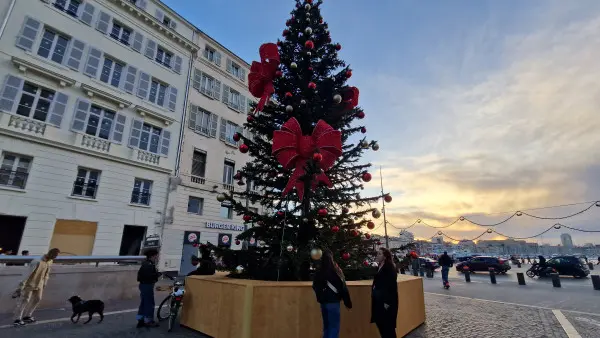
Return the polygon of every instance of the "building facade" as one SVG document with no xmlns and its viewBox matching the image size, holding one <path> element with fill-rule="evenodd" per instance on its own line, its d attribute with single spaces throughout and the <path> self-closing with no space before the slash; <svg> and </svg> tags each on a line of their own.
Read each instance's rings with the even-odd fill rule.
<svg viewBox="0 0 600 338">
<path fill-rule="evenodd" d="M 162 234 L 162 227 L 167 217 L 168 196 L 173 187 L 173 175 L 178 159 L 178 150 L 191 61 L 199 49 L 194 42 L 195 28 L 162 4 L 151 0 L 4 0 L 0 2 L 2 21 L 0 32 L 0 77 L 3 82 L 0 91 L 0 245 L 6 250 L 28 250 L 33 254 L 41 254 L 51 247 L 58 247 L 67 255 L 117 255 L 138 254 L 141 242 L 146 235 Z"/>
<path fill-rule="evenodd" d="M 561 243 L 562 246 L 566 248 L 571 248 L 575 245 L 573 245 L 573 241 L 571 235 L 567 233 L 564 233 L 560 235 Z"/>
</svg>

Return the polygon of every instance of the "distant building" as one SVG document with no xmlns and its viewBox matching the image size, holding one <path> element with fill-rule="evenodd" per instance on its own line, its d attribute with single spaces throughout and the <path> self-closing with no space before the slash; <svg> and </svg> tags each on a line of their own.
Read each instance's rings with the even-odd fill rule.
<svg viewBox="0 0 600 338">
<path fill-rule="evenodd" d="M 399 240 L 401 245 L 406 245 L 410 243 L 414 242 L 414 234 L 408 231 L 401 231 L 399 235 Z"/>
<path fill-rule="evenodd" d="M 431 243 L 436 244 L 443 244 L 443 236 L 436 236 L 431 239 Z"/>
<path fill-rule="evenodd" d="M 564 233 L 560 235 L 561 241 L 561 245 L 566 248 L 571 248 L 573 247 L 573 243 L 571 235 L 567 233 Z"/>
</svg>

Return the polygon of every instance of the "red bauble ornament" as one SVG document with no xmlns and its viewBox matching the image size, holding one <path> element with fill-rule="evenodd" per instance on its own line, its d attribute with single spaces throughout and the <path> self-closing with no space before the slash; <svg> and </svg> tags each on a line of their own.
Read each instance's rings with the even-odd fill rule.
<svg viewBox="0 0 600 338">
<path fill-rule="evenodd" d="M 309 69 L 308 70 L 312 72 L 313 71 L 313 67 L 311 66 L 307 68 Z"/>
<path fill-rule="evenodd" d="M 352 71 L 350 70 L 348 70 L 345 75 L 346 75 L 347 78 L 350 78 L 352 75 Z"/>
<path fill-rule="evenodd" d="M 313 3 L 313 0 L 306 0 L 306 3 L 311 4 Z"/>
<path fill-rule="evenodd" d="M 260 226 L 264 225 L 264 222 L 263 221 L 259 221 L 256 223 Z"/>
<path fill-rule="evenodd" d="M 367 227 L 370 229 L 374 229 L 375 225 L 374 222 L 370 221 L 367 223 Z"/>
<path fill-rule="evenodd" d="M 236 240 L 235 243 L 236 245 L 240 245 L 241 242 L 238 240 Z"/>
<path fill-rule="evenodd" d="M 367 267 L 371 264 L 366 260 L 363 262 L 363 264 L 366 268 Z"/>
<path fill-rule="evenodd" d="M 309 40 L 305 42 L 305 48 L 309 49 L 313 49 L 314 47 L 314 42 L 310 40 Z"/>
<path fill-rule="evenodd" d="M 362 127 L 361 129 L 361 133 L 366 133 L 366 131 L 367 131 L 365 127 Z"/>
<path fill-rule="evenodd" d="M 278 46 L 282 46 L 282 42 L 280 41 L 278 41 L 277 44 Z"/>
<path fill-rule="evenodd" d="M 292 97 L 292 93 L 290 92 L 286 92 L 285 95 L 286 98 L 291 98 Z"/>
<path fill-rule="evenodd" d="M 278 211 L 277 214 L 277 216 L 282 217 L 284 216 L 284 212 L 282 211 Z"/>
<path fill-rule="evenodd" d="M 320 162 L 323 158 L 322 154 L 318 153 L 314 153 L 313 156 L 313 160 L 316 162 Z"/>
<path fill-rule="evenodd" d="M 372 179 L 372 175 L 369 173 L 367 172 L 362 175 L 362 177 L 363 181 L 368 182 Z"/>
<path fill-rule="evenodd" d="M 382 244 L 381 241 L 377 241 L 377 243 L 376 243 L 378 246 Z"/>
<path fill-rule="evenodd" d="M 393 200 L 392 199 L 391 195 L 387 194 L 384 197 L 385 202 L 389 203 Z"/>
<path fill-rule="evenodd" d="M 327 209 L 323 208 L 322 208 L 318 210 L 318 215 L 321 216 L 326 216 L 328 213 Z"/>
<path fill-rule="evenodd" d="M 292 19 L 288 19 L 286 22 L 286 26 L 290 26 L 292 21 L 290 20 Z"/>
<path fill-rule="evenodd" d="M 362 111 L 361 111 L 356 114 L 356 115 L 359 119 L 363 119 L 365 117 L 365 113 Z"/>
<path fill-rule="evenodd" d="M 198 247 L 198 243 L 193 243 L 193 247 Z"/>
<path fill-rule="evenodd" d="M 247 118 L 247 122 L 252 122 L 254 118 L 253 115 L 248 115 Z"/>
<path fill-rule="evenodd" d="M 242 173 L 238 172 L 232 177 L 236 180 L 240 180 L 241 178 L 241 174 Z"/>
<path fill-rule="evenodd" d="M 314 82 L 310 82 L 308 85 L 309 90 L 310 89 L 314 89 L 312 90 L 316 89 L 316 84 Z"/>
<path fill-rule="evenodd" d="M 287 29 L 283 31 L 282 36 L 284 36 L 284 37 L 288 35 L 289 33 L 289 32 Z"/>
<path fill-rule="evenodd" d="M 367 233 L 366 235 L 365 233 L 365 237 L 367 240 L 371 238 L 371 235 Z"/>
<path fill-rule="evenodd" d="M 242 153 L 247 153 L 249 149 L 249 147 L 245 144 L 241 144 L 239 147 L 239 151 Z"/>
<path fill-rule="evenodd" d="M 349 211 L 349 209 L 345 207 L 342 208 L 342 213 L 347 214 Z"/>
<path fill-rule="evenodd" d="M 342 47 L 339 43 L 335 45 L 335 49 L 338 51 L 341 50 Z"/>
<path fill-rule="evenodd" d="M 339 232 L 340 229 L 339 226 L 333 226 L 331 229 L 331 231 L 335 233 Z"/>
<path fill-rule="evenodd" d="M 342 259 L 346 261 L 350 259 L 350 254 L 348 252 L 344 252 L 342 255 Z"/>
<path fill-rule="evenodd" d="M 359 234 L 357 230 L 352 230 L 350 233 L 351 236 L 353 237 L 357 237 Z"/>
<path fill-rule="evenodd" d="M 278 71 L 277 70 L 275 74 L 276 76 L 277 77 L 281 77 L 283 76 L 283 72 L 279 70 Z"/>
<path fill-rule="evenodd" d="M 239 141 L 241 137 L 239 133 L 235 133 L 233 136 L 233 140 L 237 142 L 238 141 Z"/>
<path fill-rule="evenodd" d="M 323 24 L 323 22 L 324 22 L 322 18 L 319 20 L 320 25 L 321 24 Z"/>
<path fill-rule="evenodd" d="M 249 222 L 251 220 L 251 216 L 249 215 L 245 215 L 244 214 L 243 219 L 245 222 Z"/>
</svg>

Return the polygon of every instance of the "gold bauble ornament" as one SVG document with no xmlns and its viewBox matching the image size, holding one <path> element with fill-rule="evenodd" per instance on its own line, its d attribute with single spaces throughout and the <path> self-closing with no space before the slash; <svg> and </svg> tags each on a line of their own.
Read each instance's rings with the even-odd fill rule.
<svg viewBox="0 0 600 338">
<path fill-rule="evenodd" d="M 320 260 L 322 256 L 322 250 L 318 248 L 313 248 L 315 249 L 312 249 L 310 254 L 312 259 L 315 260 Z"/>
<path fill-rule="evenodd" d="M 377 219 L 381 217 L 381 212 L 379 210 L 375 210 L 372 212 L 372 216 Z"/>
<path fill-rule="evenodd" d="M 223 194 L 218 194 L 216 198 L 219 202 L 223 202 L 226 198 L 227 197 Z"/>
</svg>

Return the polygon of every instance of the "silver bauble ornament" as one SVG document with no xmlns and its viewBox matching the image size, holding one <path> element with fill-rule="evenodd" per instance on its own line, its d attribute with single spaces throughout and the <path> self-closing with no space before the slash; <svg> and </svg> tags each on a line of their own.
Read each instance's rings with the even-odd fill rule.
<svg viewBox="0 0 600 338">
<path fill-rule="evenodd" d="M 339 94 L 335 94 L 333 98 L 334 103 L 338 104 L 341 103 L 342 99 L 342 96 Z"/>
<path fill-rule="evenodd" d="M 311 27 L 307 27 L 305 30 L 305 34 L 307 35 L 311 35 L 313 31 Z"/>
<path fill-rule="evenodd" d="M 295 248 L 291 245 L 288 245 L 286 249 L 287 249 L 288 252 L 292 252 L 294 249 Z"/>
<path fill-rule="evenodd" d="M 223 194 L 218 194 L 216 198 L 219 202 L 223 202 L 226 198 L 227 197 Z"/>
<path fill-rule="evenodd" d="M 292 69 L 296 69 L 297 67 L 297 63 L 293 62 L 290 64 L 290 66 Z"/>
<path fill-rule="evenodd" d="M 243 273 L 244 271 L 244 267 L 242 265 L 238 265 L 235 270 L 236 273 L 239 274 Z"/>
<path fill-rule="evenodd" d="M 266 242 L 261 240 L 260 242 L 259 240 L 259 244 L 262 248 L 263 247 L 266 245 Z"/>
<path fill-rule="evenodd" d="M 303 99 L 299 102 L 303 105 L 305 105 L 307 103 L 306 100 Z"/>
<path fill-rule="evenodd" d="M 307 223 L 309 220 L 308 218 L 303 218 L 303 222 Z"/>
<path fill-rule="evenodd" d="M 306 53 L 307 56 L 311 56 L 313 54 L 309 51 L 307 52 Z"/>
<path fill-rule="evenodd" d="M 311 5 L 307 3 L 306 5 L 305 3 L 305 10 L 310 10 L 311 9 Z"/>
<path fill-rule="evenodd" d="M 381 217 L 381 212 L 379 210 L 375 210 L 372 212 L 372 216 L 377 219 Z"/>
<path fill-rule="evenodd" d="M 293 111 L 293 107 L 291 105 L 287 105 L 286 108 L 286 112 L 288 113 L 292 113 Z"/>
<path fill-rule="evenodd" d="M 361 147 L 365 149 L 368 149 L 369 147 L 369 143 L 366 141 L 362 141 L 361 143 Z"/>
<path fill-rule="evenodd" d="M 372 150 L 377 151 L 378 151 L 380 147 L 379 146 L 377 143 L 374 143 L 372 146 Z"/>
<path fill-rule="evenodd" d="M 312 259 L 315 260 L 320 260 L 322 256 L 322 250 L 318 248 L 315 248 L 311 250 L 310 254 Z"/>
</svg>

